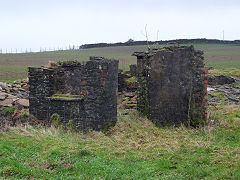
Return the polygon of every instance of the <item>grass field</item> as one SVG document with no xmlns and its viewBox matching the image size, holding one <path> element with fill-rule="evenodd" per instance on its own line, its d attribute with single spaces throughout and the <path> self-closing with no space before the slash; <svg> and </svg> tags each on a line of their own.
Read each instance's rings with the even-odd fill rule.
<svg viewBox="0 0 240 180">
<path fill-rule="evenodd" d="M 240 179 L 240 122 L 234 119 L 240 117 L 240 106 L 220 106 L 211 111 L 209 120 L 214 121 L 214 124 L 202 128 L 194 129 L 182 127 L 176 128 L 158 128 L 145 118 L 138 115 L 136 111 L 131 111 L 129 115 L 123 115 L 119 112 L 117 125 L 106 135 L 100 132 L 90 132 L 86 134 L 81 134 L 70 131 L 65 131 L 56 128 L 30 127 L 19 127 L 11 128 L 6 132 L 0 132 L 0 177 L 7 179 L 138 179 Z"/>
<path fill-rule="evenodd" d="M 136 63 L 136 57 L 131 56 L 132 52 L 146 50 L 146 46 L 124 46 L 122 47 L 113 47 L 99 48 L 76 50 L 57 51 L 51 52 L 45 52 L 22 54 L 0 54 L 0 80 L 10 80 L 10 81 L 27 77 L 27 66 L 36 66 L 47 65 L 48 61 L 71 60 L 76 60 L 85 61 L 89 59 L 89 56 L 103 56 L 109 58 L 114 58 L 120 60 L 119 68 L 126 68 L 130 64 Z M 233 68 L 239 70 L 240 68 L 240 46 L 238 45 L 207 44 L 194 44 L 195 48 L 198 49 L 204 50 L 205 54 L 205 61 L 207 66 L 212 66 L 217 69 L 226 69 Z"/>
</svg>

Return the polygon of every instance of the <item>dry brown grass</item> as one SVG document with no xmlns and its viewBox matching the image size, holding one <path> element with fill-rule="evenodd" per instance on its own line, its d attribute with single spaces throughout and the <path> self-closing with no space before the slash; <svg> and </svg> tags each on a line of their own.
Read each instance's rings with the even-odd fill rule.
<svg viewBox="0 0 240 180">
<path fill-rule="evenodd" d="M 131 154 L 136 157 L 146 158 L 150 156 L 154 156 L 159 153 L 161 154 L 159 150 L 163 151 L 172 152 L 182 148 L 183 147 L 187 148 L 200 147 L 210 147 L 212 141 L 216 141 L 216 137 L 214 133 L 218 127 L 232 127 L 239 128 L 240 123 L 236 122 L 229 123 L 231 120 L 231 115 L 235 112 L 240 112 L 240 107 L 236 105 L 237 106 L 220 107 L 210 114 L 210 119 L 214 120 L 219 119 L 215 124 L 196 129 L 192 128 L 187 128 L 183 126 L 174 128 L 170 127 L 159 128 L 146 118 L 141 116 L 135 111 L 130 111 L 129 115 L 119 115 L 117 124 L 106 135 L 101 132 L 88 132 L 87 134 L 77 133 L 73 133 L 69 131 L 63 131 L 54 127 L 48 128 L 37 128 L 37 129 L 29 127 L 23 128 L 16 127 L 14 128 L 10 128 L 12 132 L 16 133 L 18 135 L 40 139 L 44 137 L 48 137 L 59 143 L 67 143 L 66 146 L 69 150 L 75 149 L 79 141 L 87 149 L 91 151 L 99 151 L 106 150 L 110 155 L 121 154 Z M 227 113 L 230 119 L 227 119 L 222 116 Z M 223 147 L 222 150 L 225 151 L 227 147 Z M 65 138 L 62 139 L 63 132 Z"/>
</svg>

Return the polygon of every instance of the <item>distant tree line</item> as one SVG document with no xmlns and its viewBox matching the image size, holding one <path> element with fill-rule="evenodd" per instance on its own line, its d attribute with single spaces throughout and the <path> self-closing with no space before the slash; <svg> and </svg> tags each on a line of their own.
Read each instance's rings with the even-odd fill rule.
<svg viewBox="0 0 240 180">
<path fill-rule="evenodd" d="M 240 46 L 240 40 L 235 40 L 233 41 L 227 40 L 209 39 L 203 38 L 201 39 L 178 39 L 174 40 L 158 41 L 135 41 L 131 39 L 130 38 L 127 42 L 109 43 L 105 43 L 87 44 L 82 45 L 78 48 L 83 49 L 93 48 L 106 47 L 124 46 L 147 45 L 147 42 L 149 45 L 158 44 L 176 43 L 180 44 L 191 43 L 204 43 L 221 44 L 239 44 Z"/>
<path fill-rule="evenodd" d="M 13 49 L 15 48 L 7 49 L 1 49 L 0 47 L 0 54 L 17 53 L 22 53 L 41 52 L 55 51 L 68 50 L 75 50 L 82 49 L 95 48 L 106 47 L 125 46 L 145 45 L 153 45 L 160 44 L 158 45 L 171 44 L 178 44 L 195 43 L 224 44 L 233 44 L 240 45 L 240 40 L 234 40 L 232 41 L 228 40 L 208 39 L 203 38 L 201 39 L 178 39 L 174 40 L 158 41 L 134 41 L 133 39 L 129 39 L 129 40 L 125 42 L 111 43 L 100 43 L 90 44 L 86 44 L 79 46 L 71 45 L 63 47 L 39 48 L 41 49 L 39 50 L 26 49 Z"/>
</svg>

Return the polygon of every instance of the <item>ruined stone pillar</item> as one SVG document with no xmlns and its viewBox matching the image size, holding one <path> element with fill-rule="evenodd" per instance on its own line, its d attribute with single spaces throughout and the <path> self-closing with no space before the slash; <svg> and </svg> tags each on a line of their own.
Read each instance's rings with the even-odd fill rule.
<svg viewBox="0 0 240 180">
<path fill-rule="evenodd" d="M 204 59 L 202 51 L 196 51 L 193 46 L 174 46 L 170 47 L 166 47 L 159 49 L 151 50 L 148 52 L 137 52 L 132 55 L 137 56 L 138 88 L 138 98 L 137 109 L 141 112 L 146 115 L 158 126 L 169 125 L 179 126 L 181 124 L 196 126 L 203 125 L 206 120 L 206 115 L 207 99 L 205 70 L 203 61 Z"/>
<path fill-rule="evenodd" d="M 60 117 L 61 123 L 66 124 L 70 122 L 73 122 L 76 128 L 80 130 L 86 130 L 91 129 L 96 130 L 100 130 L 105 128 L 116 120 L 117 114 L 117 99 L 118 77 L 118 61 L 107 59 L 100 57 L 91 57 L 90 60 L 85 63 L 81 63 L 76 61 L 66 61 L 60 62 L 53 68 L 42 67 L 38 68 L 29 67 L 29 75 L 30 95 L 29 99 L 30 105 L 30 113 L 40 120 L 47 122 L 49 122 L 52 115 L 56 112 Z"/>
</svg>

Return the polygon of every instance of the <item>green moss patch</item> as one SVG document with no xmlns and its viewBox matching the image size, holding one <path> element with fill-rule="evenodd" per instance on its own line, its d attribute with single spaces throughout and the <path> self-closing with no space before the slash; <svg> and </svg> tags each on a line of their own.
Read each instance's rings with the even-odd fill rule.
<svg viewBox="0 0 240 180">
<path fill-rule="evenodd" d="M 126 82 L 130 83 L 137 82 L 137 77 L 133 76 L 132 77 L 124 79 Z"/>
<path fill-rule="evenodd" d="M 212 91 L 208 92 L 208 93 L 214 96 L 216 96 L 220 99 L 223 99 L 225 97 L 225 93 L 223 92 L 217 92 Z"/>
<path fill-rule="evenodd" d="M 85 96 L 81 95 L 77 95 L 63 94 L 54 94 L 50 97 L 53 98 L 82 98 Z"/>
</svg>

